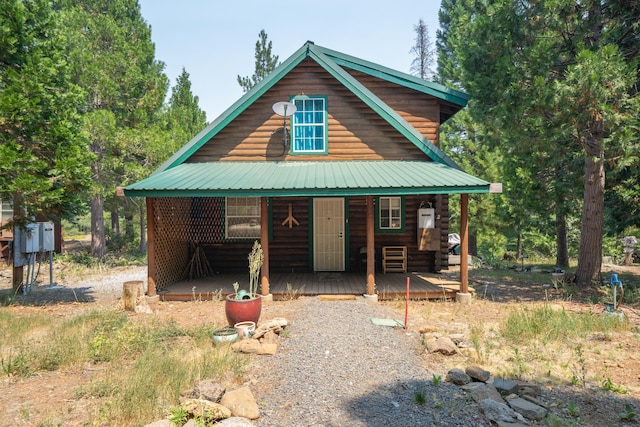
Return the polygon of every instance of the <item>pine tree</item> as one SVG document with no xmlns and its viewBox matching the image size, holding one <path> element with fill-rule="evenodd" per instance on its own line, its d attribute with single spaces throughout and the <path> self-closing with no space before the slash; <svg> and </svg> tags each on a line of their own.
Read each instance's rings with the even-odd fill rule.
<svg viewBox="0 0 640 427">
<path fill-rule="evenodd" d="M 11 225 L 23 226 L 37 215 L 42 214 L 57 219 L 73 217 L 84 210 L 83 198 L 90 186 L 88 141 L 81 136 L 79 111 L 82 105 L 83 90 L 71 82 L 69 65 L 61 48 L 63 44 L 58 18 L 46 0 L 5 0 L 0 10 L 0 171 L 0 199 L 12 201 L 14 209 L 14 221 Z M 18 288 L 22 279 L 22 268 L 18 267 L 14 272 L 14 289 Z"/>
<path fill-rule="evenodd" d="M 116 0 L 108 2 L 101 0 L 59 0 L 57 5 L 63 18 L 68 56 L 73 67 L 72 79 L 86 91 L 84 122 L 85 130 L 90 137 L 94 160 L 91 166 L 95 184 L 91 201 L 92 244 L 91 249 L 92 256 L 102 258 L 106 253 L 106 238 L 103 212 L 106 206 L 112 213 L 112 222 L 117 221 L 119 204 L 123 201 L 115 197 L 115 187 L 122 185 L 131 152 L 127 147 L 133 130 L 141 132 L 154 121 L 162 106 L 168 87 L 168 80 L 162 71 L 165 65 L 155 59 L 155 50 L 151 38 L 151 30 L 141 16 L 140 7 L 137 0 Z M 130 221 L 133 214 L 127 210 L 124 218 Z"/>
<path fill-rule="evenodd" d="M 176 84 L 172 89 L 172 93 L 169 102 L 167 113 L 167 129 L 175 133 L 177 138 L 184 139 L 179 143 L 183 144 L 194 136 L 206 126 L 206 113 L 198 106 L 199 96 L 194 96 L 191 90 L 191 83 L 189 79 L 189 73 L 183 68 L 181 73 L 176 80 Z M 182 133 L 178 136 L 177 133 Z"/>
<path fill-rule="evenodd" d="M 435 52 L 431 43 L 428 31 L 428 27 L 421 18 L 416 26 L 414 26 L 414 32 L 416 33 L 415 44 L 410 51 L 415 57 L 412 62 L 410 70 L 412 74 L 424 79 L 434 79 L 435 74 L 432 68 L 434 61 Z"/>
<path fill-rule="evenodd" d="M 272 55 L 272 41 L 267 41 L 268 37 L 264 29 L 259 32 L 259 39 L 256 43 L 255 48 L 255 69 L 254 73 L 251 77 L 247 76 L 242 78 L 239 74 L 237 77 L 238 84 L 243 88 L 244 92 L 248 92 L 251 88 L 261 81 L 266 76 L 276 68 L 279 64 L 277 55 Z"/>
</svg>

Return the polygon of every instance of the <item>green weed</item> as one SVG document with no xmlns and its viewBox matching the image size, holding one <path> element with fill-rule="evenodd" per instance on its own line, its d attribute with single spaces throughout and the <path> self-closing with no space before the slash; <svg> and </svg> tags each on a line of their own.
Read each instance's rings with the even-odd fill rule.
<svg viewBox="0 0 640 427">
<path fill-rule="evenodd" d="M 629 403 L 625 403 L 625 411 L 619 414 L 619 418 L 622 420 L 631 421 L 635 418 L 636 414 L 636 413 L 633 408 Z"/>
<path fill-rule="evenodd" d="M 434 374 L 432 376 L 432 384 L 437 387 L 439 387 L 440 386 L 442 382 L 442 378 L 440 375 Z"/>
<path fill-rule="evenodd" d="M 628 393 L 628 390 L 624 387 L 620 385 L 618 385 L 612 382 L 612 380 L 608 377 L 606 377 L 602 382 L 602 386 L 605 390 L 620 394 L 624 394 Z"/>
</svg>

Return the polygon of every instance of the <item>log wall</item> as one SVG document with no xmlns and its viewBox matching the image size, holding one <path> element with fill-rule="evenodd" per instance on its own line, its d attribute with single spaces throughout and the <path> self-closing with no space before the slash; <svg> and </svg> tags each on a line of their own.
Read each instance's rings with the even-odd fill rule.
<svg viewBox="0 0 640 427">
<path fill-rule="evenodd" d="M 228 161 L 305 160 L 396 160 L 424 159 L 424 154 L 390 125 L 314 62 L 310 60 L 305 60 L 196 152 L 188 161 L 193 162 Z M 300 94 L 327 96 L 329 149 L 327 155 L 303 155 L 291 156 L 284 148 L 282 127 L 284 119 L 273 112 L 272 105 L 279 101 L 289 101 L 290 97 Z M 398 113 L 431 141 L 437 144 L 439 128 L 439 104 L 434 97 L 416 96 L 416 92 L 381 80 L 354 73 L 386 102 L 395 108 Z M 290 128 L 288 119 L 286 127 Z"/>
</svg>

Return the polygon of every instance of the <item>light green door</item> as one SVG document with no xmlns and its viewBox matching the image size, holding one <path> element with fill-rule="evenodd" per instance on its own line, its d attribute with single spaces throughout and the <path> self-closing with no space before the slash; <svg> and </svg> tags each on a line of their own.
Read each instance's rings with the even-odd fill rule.
<svg viewBox="0 0 640 427">
<path fill-rule="evenodd" d="M 345 271 L 345 240 L 344 235 L 345 229 L 344 206 L 344 198 L 315 198 L 313 204 L 314 264 L 314 271 Z"/>
</svg>

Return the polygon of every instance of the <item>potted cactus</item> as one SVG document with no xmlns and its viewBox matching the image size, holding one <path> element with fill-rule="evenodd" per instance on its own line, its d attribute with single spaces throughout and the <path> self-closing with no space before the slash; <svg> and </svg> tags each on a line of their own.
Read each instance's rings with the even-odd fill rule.
<svg viewBox="0 0 640 427">
<path fill-rule="evenodd" d="M 250 281 L 248 290 L 239 290 L 239 283 L 233 283 L 234 293 L 228 295 L 225 299 L 225 313 L 230 326 L 234 325 L 241 322 L 250 321 L 257 323 L 261 313 L 262 299 L 258 292 L 258 285 L 262 264 L 264 260 L 263 252 L 259 242 L 255 241 L 248 257 L 249 271 Z"/>
</svg>

